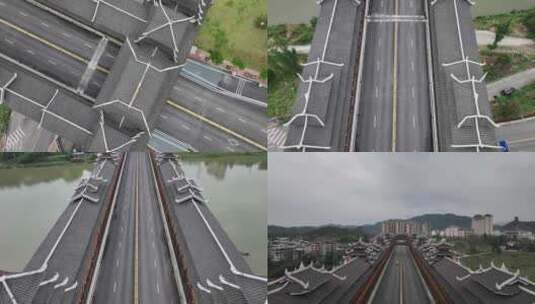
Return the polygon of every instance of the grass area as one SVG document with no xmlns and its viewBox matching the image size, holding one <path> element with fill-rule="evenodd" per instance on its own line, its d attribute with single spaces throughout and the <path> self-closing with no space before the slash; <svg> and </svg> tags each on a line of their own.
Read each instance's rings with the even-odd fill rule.
<svg viewBox="0 0 535 304">
<path fill-rule="evenodd" d="M 477 254 L 490 252 L 492 248 L 488 243 L 478 238 L 474 238 L 472 239 L 449 240 L 448 242 L 452 244 L 453 249 L 460 254 Z"/>
<path fill-rule="evenodd" d="M 296 45 L 302 45 L 311 44 L 313 37 L 315 28 L 318 18 L 314 16 L 308 24 L 303 23 L 299 24 L 281 24 L 268 27 L 268 44 L 270 48 L 275 47 L 281 46 Z"/>
<path fill-rule="evenodd" d="M 9 125 L 10 117 L 11 110 L 5 105 L 0 105 L 0 136 L 6 133 L 7 129 Z"/>
<path fill-rule="evenodd" d="M 494 31 L 496 24 L 504 23 L 511 19 L 510 36 L 521 37 L 529 37 L 530 35 L 529 30 L 526 26 L 524 21 L 527 17 L 535 15 L 535 8 L 525 10 L 514 10 L 508 13 L 498 14 L 497 15 L 479 16 L 474 19 L 474 24 L 477 30 L 489 30 Z"/>
<path fill-rule="evenodd" d="M 510 96 L 498 96 L 498 98 L 491 103 L 493 111 L 493 115 L 496 121 L 505 121 L 528 117 L 535 115 L 535 82 L 530 84 L 513 92 Z"/>
<path fill-rule="evenodd" d="M 526 276 L 532 280 L 535 280 L 535 252 L 503 252 L 501 253 L 495 253 L 463 258 L 462 263 L 473 269 L 477 269 L 480 264 L 484 267 L 489 267 L 491 260 L 496 266 L 500 267 L 504 263 L 512 271 L 521 270 L 521 275 Z"/>
<path fill-rule="evenodd" d="M 18 168 L 31 167 L 40 167 L 61 165 L 73 162 L 70 154 L 56 153 L 38 152 L 32 153 L 10 152 L 0 153 L 0 169 Z M 86 154 L 81 162 L 91 162 L 95 160 L 97 154 Z"/>
<path fill-rule="evenodd" d="M 483 66 L 483 70 L 488 73 L 486 78 L 486 82 L 489 83 L 510 75 L 535 67 L 535 53 L 530 54 L 516 53 L 505 53 L 499 50 L 490 50 L 487 48 L 482 48 L 480 51 L 481 60 L 487 64 Z"/>
<path fill-rule="evenodd" d="M 258 18 L 265 18 L 267 9 L 267 0 L 217 0 L 208 12 L 206 19 L 200 29 L 200 32 L 196 39 L 195 44 L 202 49 L 207 51 L 218 50 L 221 54 L 223 58 L 233 62 L 237 59 L 242 62 L 244 66 L 260 71 L 265 68 L 266 64 L 267 36 L 265 28 L 255 26 Z"/>
<path fill-rule="evenodd" d="M 284 81 L 275 86 L 269 87 L 268 96 L 268 102 L 267 113 L 269 117 L 275 117 L 284 122 L 288 120 L 291 116 L 296 99 L 298 83 L 297 84 L 296 78 L 292 80 Z"/>
</svg>

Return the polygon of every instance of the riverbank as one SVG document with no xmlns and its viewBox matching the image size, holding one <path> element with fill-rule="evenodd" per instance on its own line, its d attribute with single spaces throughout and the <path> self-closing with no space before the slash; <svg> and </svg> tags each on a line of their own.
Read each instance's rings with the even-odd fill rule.
<svg viewBox="0 0 535 304">
<path fill-rule="evenodd" d="M 73 158 L 73 156 L 69 154 L 53 153 L 46 153 L 42 152 L 34 153 L 6 152 L 0 154 L 0 169 L 30 168 L 35 167 L 40 167 L 57 166 L 75 163 L 92 163 L 96 157 L 96 154 L 85 154 L 84 156 Z"/>
<path fill-rule="evenodd" d="M 208 12 L 206 19 L 200 29 L 199 34 L 195 40 L 195 45 L 202 49 L 210 52 L 212 57 L 219 57 L 211 60 L 217 63 L 221 58 L 221 64 L 224 58 L 242 69 L 248 67 L 258 71 L 264 70 L 266 63 L 266 25 L 257 24 L 263 20 L 267 24 L 267 17 L 265 14 L 268 0 L 220 0 L 214 3 L 212 8 Z"/>
</svg>

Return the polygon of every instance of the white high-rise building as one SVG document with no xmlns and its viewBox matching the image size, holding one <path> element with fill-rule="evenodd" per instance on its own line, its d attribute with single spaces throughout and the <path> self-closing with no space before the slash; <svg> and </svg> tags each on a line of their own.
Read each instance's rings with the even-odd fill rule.
<svg viewBox="0 0 535 304">
<path fill-rule="evenodd" d="M 492 235 L 493 233 L 493 216 L 489 214 L 482 215 L 478 214 L 476 214 L 472 219 L 472 228 L 474 235 L 480 236 L 483 235 Z"/>
</svg>

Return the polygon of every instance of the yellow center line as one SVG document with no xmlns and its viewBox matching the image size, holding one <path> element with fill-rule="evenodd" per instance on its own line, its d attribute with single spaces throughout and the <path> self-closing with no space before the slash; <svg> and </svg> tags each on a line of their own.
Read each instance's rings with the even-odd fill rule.
<svg viewBox="0 0 535 304">
<path fill-rule="evenodd" d="M 393 80 L 393 96 L 392 119 L 392 152 L 396 152 L 396 139 L 397 133 L 396 129 L 397 125 L 397 53 L 398 31 L 398 22 L 394 22 L 394 47 Z M 395 0 L 395 14 L 398 15 L 398 0 Z"/>
<path fill-rule="evenodd" d="M 55 44 L 18 26 L 10 22 L 0 18 L 0 23 L 1 23 L 10 27 L 17 31 L 22 33 L 52 48 L 73 58 L 87 65 L 90 61 L 78 55 Z M 109 75 L 110 71 L 100 66 L 96 69 Z"/>
<path fill-rule="evenodd" d="M 138 239 L 139 233 L 139 186 L 140 180 L 139 182 L 140 168 L 140 159 L 138 154 L 137 162 L 135 188 L 135 241 L 134 264 L 134 304 L 139 304 L 139 292 L 138 288 L 139 280 L 139 258 L 138 254 L 139 248 L 139 237 Z"/>
<path fill-rule="evenodd" d="M 188 114 L 197 118 L 202 121 L 239 139 L 249 144 L 254 146 L 263 151 L 267 151 L 266 147 L 248 138 L 229 129 L 198 114 L 182 106 L 171 100 L 167 100 L 166 102 L 173 107 Z"/>
</svg>

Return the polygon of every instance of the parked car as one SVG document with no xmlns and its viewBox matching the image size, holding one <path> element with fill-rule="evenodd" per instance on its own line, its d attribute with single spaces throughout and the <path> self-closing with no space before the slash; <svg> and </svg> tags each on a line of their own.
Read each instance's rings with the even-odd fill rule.
<svg viewBox="0 0 535 304">
<path fill-rule="evenodd" d="M 499 92 L 504 96 L 509 96 L 514 92 L 517 90 L 513 87 L 509 87 L 509 88 L 504 89 Z"/>
</svg>

